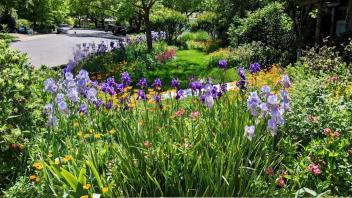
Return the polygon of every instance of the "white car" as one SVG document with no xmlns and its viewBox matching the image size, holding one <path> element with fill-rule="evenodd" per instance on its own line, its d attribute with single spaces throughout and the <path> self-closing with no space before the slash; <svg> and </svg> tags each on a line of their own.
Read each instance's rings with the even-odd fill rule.
<svg viewBox="0 0 352 198">
<path fill-rule="evenodd" d="M 66 33 L 64 34 L 68 33 L 68 31 L 72 29 L 69 25 L 65 24 L 62 24 L 57 27 L 57 32 L 58 34 L 62 33 Z"/>
</svg>

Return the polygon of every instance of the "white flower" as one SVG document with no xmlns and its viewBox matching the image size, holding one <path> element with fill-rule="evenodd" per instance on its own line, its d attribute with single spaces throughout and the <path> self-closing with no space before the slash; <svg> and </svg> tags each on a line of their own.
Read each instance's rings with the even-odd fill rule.
<svg viewBox="0 0 352 198">
<path fill-rule="evenodd" d="M 244 135 L 251 141 L 253 138 L 255 134 L 254 135 L 255 131 L 255 126 L 245 126 L 245 133 Z"/>
</svg>

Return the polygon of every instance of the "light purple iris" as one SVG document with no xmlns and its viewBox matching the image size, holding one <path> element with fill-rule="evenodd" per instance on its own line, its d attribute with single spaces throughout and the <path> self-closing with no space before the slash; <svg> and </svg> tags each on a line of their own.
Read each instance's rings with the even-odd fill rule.
<svg viewBox="0 0 352 198">
<path fill-rule="evenodd" d="M 246 80 L 245 71 L 244 67 L 239 67 L 237 71 L 238 76 L 242 79 L 240 80 Z"/>
<path fill-rule="evenodd" d="M 73 89 L 68 89 L 67 92 L 66 97 L 67 95 L 67 97 L 71 102 L 76 103 L 79 101 L 79 94 L 77 90 L 78 89 L 71 88 Z"/>
<path fill-rule="evenodd" d="M 261 89 L 261 96 L 264 97 L 268 97 L 269 96 L 271 92 L 271 88 L 269 86 L 265 85 L 266 86 L 262 86 Z"/>
<path fill-rule="evenodd" d="M 251 91 L 250 96 L 247 101 L 247 107 L 251 113 L 251 115 L 255 116 L 257 115 L 257 111 L 260 101 L 259 97 L 258 96 L 257 92 L 252 92 Z"/>
<path fill-rule="evenodd" d="M 90 88 L 87 92 L 87 97 L 88 101 L 93 102 L 91 103 L 95 103 L 97 100 L 96 96 L 97 94 L 97 90 L 94 88 Z"/>
<path fill-rule="evenodd" d="M 50 79 L 45 80 L 44 84 L 45 86 L 44 90 L 50 93 L 56 93 L 58 89 L 57 85 L 56 84 L 55 80 L 51 79 L 53 78 L 48 78 Z"/>
<path fill-rule="evenodd" d="M 157 103 L 160 103 L 161 101 L 161 95 L 160 94 L 156 94 L 153 96 L 153 100 Z"/>
<path fill-rule="evenodd" d="M 284 75 L 282 81 L 284 88 L 289 88 L 291 86 L 291 82 L 289 76 L 288 75 Z"/>
<path fill-rule="evenodd" d="M 100 108 L 101 107 L 103 103 L 102 99 L 99 99 L 95 102 L 96 108 Z"/>
<path fill-rule="evenodd" d="M 245 126 L 245 134 L 244 134 L 251 142 L 252 140 L 255 135 L 255 126 Z"/>
<path fill-rule="evenodd" d="M 65 101 L 62 101 L 58 102 L 58 109 L 60 113 L 69 113 L 68 107 L 66 102 Z"/>
</svg>

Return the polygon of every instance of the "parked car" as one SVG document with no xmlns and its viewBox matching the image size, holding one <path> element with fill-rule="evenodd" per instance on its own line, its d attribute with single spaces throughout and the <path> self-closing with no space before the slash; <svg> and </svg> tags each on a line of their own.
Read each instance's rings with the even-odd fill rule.
<svg viewBox="0 0 352 198">
<path fill-rule="evenodd" d="M 62 24 L 57 27 L 57 32 L 58 34 L 63 33 L 68 33 L 68 31 L 72 29 L 69 25 L 65 24 Z"/>
<path fill-rule="evenodd" d="M 114 35 L 119 36 L 126 36 L 127 32 L 125 27 L 123 26 L 117 26 L 113 24 L 109 24 L 105 26 L 105 30 L 106 32 L 111 31 Z"/>
</svg>

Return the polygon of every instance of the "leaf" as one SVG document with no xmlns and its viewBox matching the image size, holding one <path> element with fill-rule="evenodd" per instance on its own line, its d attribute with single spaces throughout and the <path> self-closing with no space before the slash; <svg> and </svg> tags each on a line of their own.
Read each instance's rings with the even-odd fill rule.
<svg viewBox="0 0 352 198">
<path fill-rule="evenodd" d="M 99 188 L 102 189 L 103 187 L 102 180 L 101 182 L 100 176 L 93 163 L 87 160 L 86 159 L 86 164 L 88 165 L 92 172 L 94 176 L 97 181 Z"/>
<path fill-rule="evenodd" d="M 78 180 L 80 184 L 81 183 L 83 185 L 87 184 L 86 183 L 86 176 L 85 178 L 86 170 L 86 166 L 84 165 L 82 169 L 80 171 Z"/>
<path fill-rule="evenodd" d="M 76 177 L 69 172 L 63 168 L 61 166 L 60 170 L 63 177 L 75 192 L 77 189 L 78 181 Z"/>
</svg>

